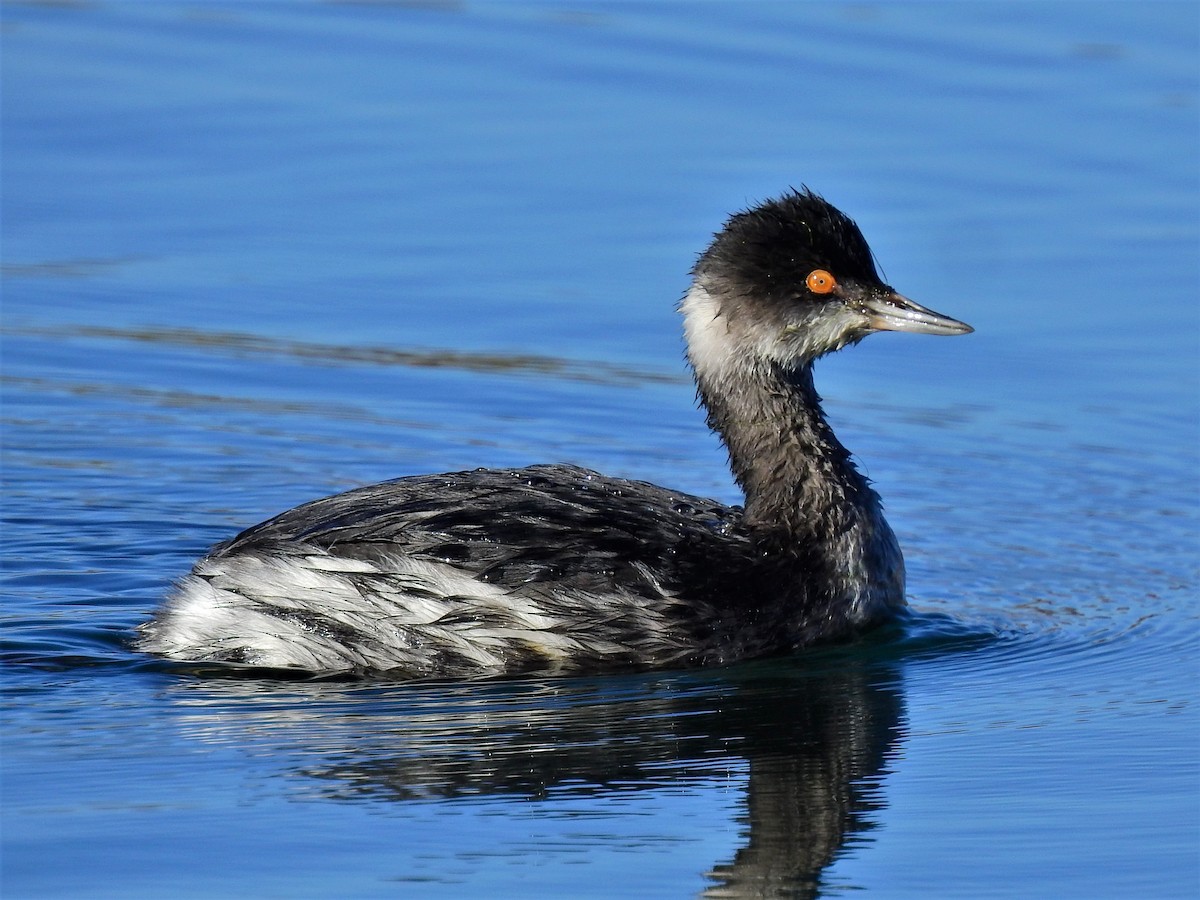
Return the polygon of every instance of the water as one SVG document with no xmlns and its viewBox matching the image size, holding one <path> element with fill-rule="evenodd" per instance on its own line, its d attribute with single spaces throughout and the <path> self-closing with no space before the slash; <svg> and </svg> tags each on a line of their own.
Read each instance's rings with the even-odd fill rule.
<svg viewBox="0 0 1200 900">
<path fill-rule="evenodd" d="M 1200 402 L 1198 18 L 1194 4 L 272 4 L 6 4 L 0 12 L 3 77 L 4 676 L 2 877 L 5 897 L 426 896 L 839 896 L 1192 896 L 1200 887 L 1200 737 L 1196 707 Z M 270 514 L 332 490 L 406 473 L 565 460 L 736 502 L 720 451 L 693 405 L 673 310 L 694 256 L 729 211 L 804 181 L 859 219 L 892 284 L 926 304 L 974 324 L 977 334 L 948 341 L 883 334 L 821 365 L 817 378 L 838 430 L 878 485 L 908 557 L 913 620 L 848 647 L 717 671 L 431 684 L 284 682 L 196 677 L 130 652 L 129 635 L 206 546 Z"/>
</svg>

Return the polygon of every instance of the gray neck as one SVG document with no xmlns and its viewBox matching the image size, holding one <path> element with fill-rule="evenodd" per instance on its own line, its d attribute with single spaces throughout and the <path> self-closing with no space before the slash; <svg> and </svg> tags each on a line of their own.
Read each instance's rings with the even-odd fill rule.
<svg viewBox="0 0 1200 900">
<path fill-rule="evenodd" d="M 785 534 L 801 542 L 826 541 L 844 533 L 860 521 L 879 516 L 879 501 L 826 421 L 814 386 L 811 365 L 789 371 L 770 363 L 756 367 L 742 366 L 715 379 L 697 374 L 699 394 L 708 412 L 708 423 L 721 437 L 728 450 L 734 476 L 746 495 L 746 522 L 758 531 Z"/>
<path fill-rule="evenodd" d="M 712 296 L 695 286 L 683 302 L 689 357 L 695 371 L 699 396 L 707 410 L 709 425 L 719 434 L 728 450 L 732 472 L 745 494 L 745 522 L 765 551 L 793 558 L 820 583 L 819 590 L 835 602 L 845 604 L 853 618 L 872 618 L 883 608 L 903 605 L 903 563 L 897 543 L 882 514 L 880 501 L 826 421 L 813 383 L 811 359 L 794 366 L 772 361 L 766 352 L 752 352 L 769 344 L 765 336 L 735 332 Z"/>
</svg>

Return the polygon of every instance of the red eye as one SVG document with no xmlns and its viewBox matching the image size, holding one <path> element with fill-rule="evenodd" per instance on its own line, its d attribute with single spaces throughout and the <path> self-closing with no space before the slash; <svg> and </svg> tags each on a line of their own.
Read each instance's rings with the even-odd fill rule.
<svg viewBox="0 0 1200 900">
<path fill-rule="evenodd" d="M 816 294 L 827 294 L 832 292 L 838 284 L 832 274 L 825 270 L 818 269 L 811 272 L 806 279 L 806 284 L 809 290 Z"/>
</svg>

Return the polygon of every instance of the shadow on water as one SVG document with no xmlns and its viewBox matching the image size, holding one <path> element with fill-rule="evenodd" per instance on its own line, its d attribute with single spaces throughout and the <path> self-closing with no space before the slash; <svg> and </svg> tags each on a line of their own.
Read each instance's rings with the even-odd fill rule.
<svg viewBox="0 0 1200 900">
<path fill-rule="evenodd" d="M 842 848 L 870 830 L 883 803 L 878 785 L 904 737 L 905 715 L 899 668 L 867 645 L 795 659 L 769 661 L 709 672 L 429 684 L 282 683 L 243 679 L 177 681 L 171 692 L 187 735 L 202 742 L 271 745 L 273 754 L 287 750 L 302 790 L 326 800 L 393 804 L 515 798 L 551 803 L 573 797 L 628 796 L 630 792 L 683 789 L 744 781 L 739 849 L 706 873 L 709 896 L 818 896 L 823 872 Z"/>
</svg>

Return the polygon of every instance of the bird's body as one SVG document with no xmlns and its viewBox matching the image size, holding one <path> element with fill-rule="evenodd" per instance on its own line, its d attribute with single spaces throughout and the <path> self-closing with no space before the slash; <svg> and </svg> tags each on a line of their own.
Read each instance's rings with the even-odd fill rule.
<svg viewBox="0 0 1200 900">
<path fill-rule="evenodd" d="M 141 635 L 142 650 L 178 659 L 318 672 L 386 672 L 409 677 L 706 665 L 785 652 L 867 630 L 905 604 L 902 554 L 875 495 L 825 421 L 812 380 L 812 361 L 877 329 L 963 334 L 970 327 L 919 307 L 881 284 L 857 225 L 809 192 L 795 192 L 732 218 L 693 269 L 693 284 L 680 307 L 699 396 L 727 448 L 735 477 L 746 493 L 745 509 L 561 464 L 401 478 L 304 504 L 244 532 L 204 556 Z"/>
</svg>

